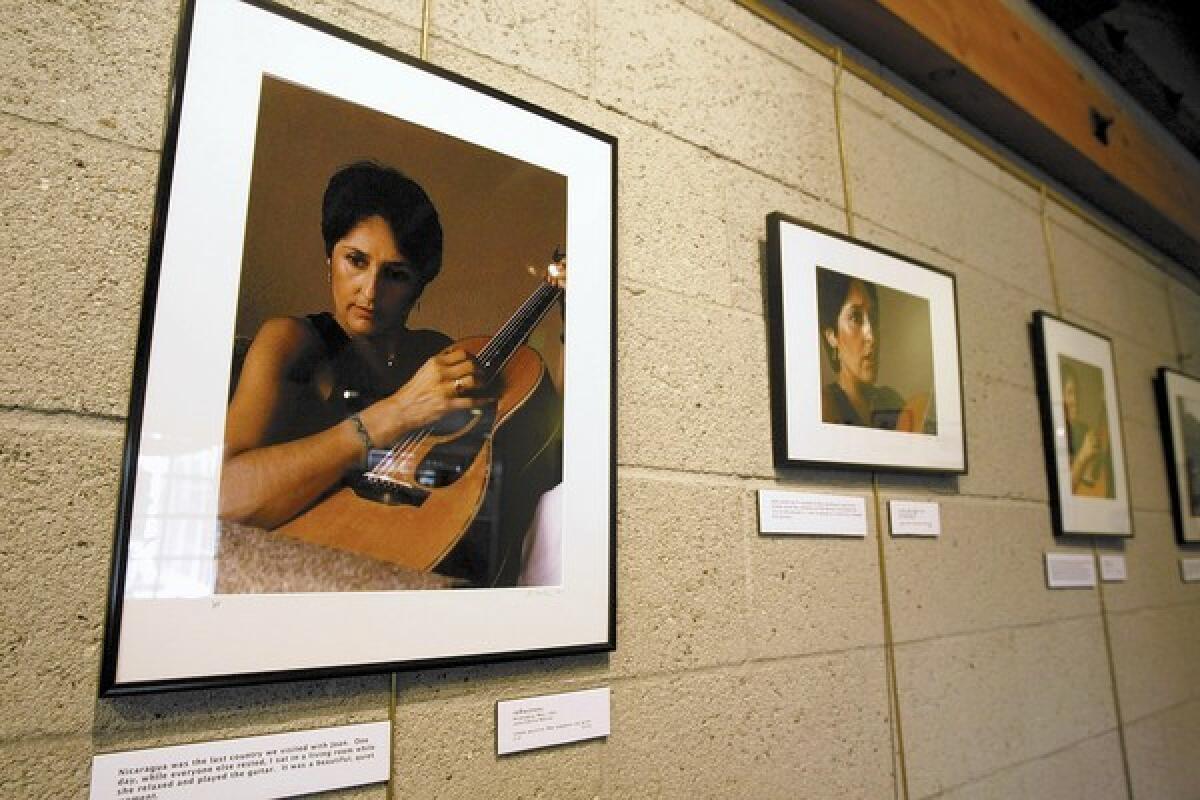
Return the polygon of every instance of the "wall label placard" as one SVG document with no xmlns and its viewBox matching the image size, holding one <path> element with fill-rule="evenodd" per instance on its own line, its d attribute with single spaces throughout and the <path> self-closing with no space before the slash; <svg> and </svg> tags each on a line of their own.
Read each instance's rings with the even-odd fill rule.
<svg viewBox="0 0 1200 800">
<path fill-rule="evenodd" d="M 93 760 L 89 800 L 270 800 L 386 781 L 390 772 L 390 722 L 377 722 L 98 755 Z"/>
<path fill-rule="evenodd" d="M 1181 576 L 1182 580 L 1186 583 L 1191 583 L 1200 582 L 1200 558 L 1182 558 L 1180 562 Z"/>
<path fill-rule="evenodd" d="M 587 690 L 497 702 L 497 754 L 501 755 L 608 736 L 610 732 L 611 693 L 608 687 Z"/>
<path fill-rule="evenodd" d="M 759 530 L 761 534 L 778 534 L 865 537 L 867 533 L 866 503 L 863 497 L 805 493 L 781 490 L 758 490 Z"/>
<path fill-rule="evenodd" d="M 913 536 L 936 537 L 941 534 L 940 515 L 940 504 L 935 502 L 924 502 L 891 500 L 889 504 L 890 528 L 892 536 Z"/>
<path fill-rule="evenodd" d="M 1045 566 L 1048 587 L 1052 589 L 1075 588 L 1091 588 L 1097 586 L 1097 576 L 1094 556 L 1087 554 L 1045 553 Z"/>
<path fill-rule="evenodd" d="M 1100 571 L 1102 580 L 1109 582 L 1121 582 L 1127 580 L 1127 566 L 1125 556 L 1120 554 L 1100 555 Z"/>
</svg>

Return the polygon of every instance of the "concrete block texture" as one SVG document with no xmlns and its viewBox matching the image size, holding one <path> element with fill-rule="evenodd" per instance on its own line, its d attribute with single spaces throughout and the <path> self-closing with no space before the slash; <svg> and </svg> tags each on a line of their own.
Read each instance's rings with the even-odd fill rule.
<svg viewBox="0 0 1200 800">
<path fill-rule="evenodd" d="M 71 424 L 62 418 L 19 412 L 0 413 L 0 473 L 3 477 L 3 544 L 0 548 L 0 591 L 7 601 L 0 605 L 0 668 L 6 690 L 0 698 L 0 739 L 86 733 L 91 728 L 106 604 L 108 573 L 122 440 L 121 426 L 109 423 Z"/>
<path fill-rule="evenodd" d="M 602 797 L 604 756 L 609 744 L 603 739 L 500 757 L 496 755 L 496 702 L 530 695 L 497 689 L 457 697 L 412 703 L 401 700 L 396 709 L 393 758 L 394 796 L 408 798 L 477 798 L 481 797 L 564 798 Z"/>
<path fill-rule="evenodd" d="M 1009 800 L 1014 797 L 1029 800 L 1123 800 L 1129 797 L 1122 768 L 1121 746 L 1117 733 L 1112 730 L 1011 767 L 1002 768 L 987 776 L 930 796 L 945 800 Z"/>
<path fill-rule="evenodd" d="M 825 200 L 841 197 L 830 79 L 831 69 L 826 61 L 817 76 L 804 71 L 670 0 L 618 0 L 596 4 L 595 39 L 595 98 L 599 102 Z M 703 60 L 692 57 L 704 52 Z"/>
<path fill-rule="evenodd" d="M 651 674 L 744 661 L 748 649 L 746 551 L 752 520 L 745 513 L 743 498 L 747 491 L 737 487 L 707 485 L 696 480 L 671 481 L 625 474 L 621 477 L 618 498 L 618 525 L 622 533 L 618 578 L 618 632 L 622 646 L 611 656 L 615 674 Z"/>
<path fill-rule="evenodd" d="M 157 162 L 154 154 L 8 116 L 0 116 L 0 186 L 0 225 L 13 266 L 0 274 L 0 313 L 5 318 L 6 337 L 0 352 L 0 403 L 11 406 L 117 415 L 126 413 L 147 255 Z"/>
<path fill-rule="evenodd" d="M 1197 687 L 1200 683 L 1200 599 L 1185 604 L 1109 614 L 1109 624 L 1115 673 L 1124 721 L 1129 724 L 1198 697 Z"/>
<path fill-rule="evenodd" d="M 1196 796 L 1196 789 L 1200 784 L 1200 700 L 1193 700 L 1171 707 L 1127 725 L 1125 737 L 1129 760 L 1129 768 L 1134 797 L 1170 800 L 1188 800 Z"/>
<path fill-rule="evenodd" d="M 483 0 L 441 0 L 431 6 L 430 35 L 497 61 L 579 94 L 587 95 L 591 88 L 593 7 L 588 3 L 574 3 L 561 0 L 536 0 L 532 2 L 487 2 Z M 384 13 L 409 13 L 417 17 L 413 24 L 420 24 L 421 3 L 398 3 L 392 0 L 370 2 Z"/>
<path fill-rule="evenodd" d="M 751 658 L 768 659 L 882 645 L 884 633 L 875 532 L 864 538 L 797 538 L 789 536 L 764 536 L 756 533 L 757 497 L 749 492 L 743 499 L 749 524 L 746 634 Z M 841 489 L 839 495 L 851 494 Z"/>
<path fill-rule="evenodd" d="M 1095 591 L 1052 591 L 1046 588 L 1043 554 L 1048 551 L 1091 553 L 1090 542 L 1054 541 L 1049 513 L 1043 504 L 928 497 L 939 503 L 942 528 L 941 538 L 888 537 L 885 543 L 893 632 L 896 642 L 932 640 L 941 637 L 1099 615 L 1100 605 Z M 885 496 L 885 500 L 910 500 L 916 498 L 906 493 Z"/>
<path fill-rule="evenodd" d="M 1098 249 L 1074 230 L 1052 222 L 1051 233 L 1056 279 L 1065 316 L 1079 318 L 1078 323 L 1092 329 L 1103 327 L 1107 333 L 1117 332 L 1149 349 L 1171 352 L 1174 347 L 1169 315 L 1163 312 L 1167 303 L 1166 278 L 1159 274 L 1150 273 L 1140 266 L 1121 261 L 1118 255 Z"/>
<path fill-rule="evenodd" d="M 1100 618 L 1088 617 L 898 645 L 896 652 L 899 694 L 911 795 L 920 798 L 955 788 L 1114 730 L 1116 722 Z"/>
<path fill-rule="evenodd" d="M 49 123 L 102 138 L 122 141 L 140 148 L 156 148 L 160 144 L 165 119 L 164 112 L 173 41 L 178 25 L 179 4 L 170 0 L 153 0 L 131 4 L 114 0 L 28 3 L 6 0 L 0 5 L 0 36 L 6 44 L 0 51 L 0 112 L 37 122 Z"/>
<path fill-rule="evenodd" d="M 891 797 L 893 792 L 883 651 L 872 648 L 842 653 L 649 678 L 619 684 L 613 688 L 613 732 L 604 748 L 605 797 L 679 799 L 750 797 L 761 798 L 796 798 Z"/>
<path fill-rule="evenodd" d="M 1171 315 L 1174 325 L 1176 356 L 1178 360 L 1162 364 L 1178 370 L 1182 370 L 1193 376 L 1200 376 L 1200 294 L 1177 282 L 1171 282 L 1168 289 Z"/>
<path fill-rule="evenodd" d="M 957 480 L 961 494 L 980 497 L 1043 501 L 1049 496 L 1038 402 L 1035 392 L 982 376 L 964 373 L 963 382 L 967 444 L 968 473 Z"/>
<path fill-rule="evenodd" d="M 1168 511 L 1134 511 L 1135 537 L 1115 541 L 1100 541 L 1097 548 L 1099 555 L 1118 554 L 1125 556 L 1127 575 L 1126 581 L 1106 583 L 1104 587 L 1104 607 L 1110 613 L 1114 613 L 1200 602 L 1200 585 L 1182 583 L 1180 576 L 1179 557 L 1191 555 L 1177 546 L 1173 520 Z"/>
<path fill-rule="evenodd" d="M 618 460 L 622 465 L 651 466 L 688 471 L 766 477 L 772 475 L 765 325 L 763 317 L 695 301 L 673 293 L 638 286 L 624 279 L 652 266 L 659 257 L 652 254 L 621 255 L 622 284 L 618 298 L 618 367 L 620 376 L 638 376 L 637 380 L 618 379 Z"/>
</svg>

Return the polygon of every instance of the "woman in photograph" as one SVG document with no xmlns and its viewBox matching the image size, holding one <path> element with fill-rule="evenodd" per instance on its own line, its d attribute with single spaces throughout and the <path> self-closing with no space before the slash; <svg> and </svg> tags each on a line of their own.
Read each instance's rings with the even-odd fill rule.
<svg viewBox="0 0 1200 800">
<path fill-rule="evenodd" d="M 338 170 L 330 179 L 323 197 L 321 223 L 331 309 L 303 317 L 276 317 L 264 323 L 245 356 L 227 414 L 218 516 L 223 520 L 268 529 L 285 524 L 343 483 L 345 476 L 363 473 L 371 456 L 453 414 L 480 415 L 495 398 L 477 361 L 442 332 L 408 328 L 409 313 L 441 268 L 443 235 L 437 212 L 423 188 L 396 169 L 372 162 L 359 162 Z"/>
<path fill-rule="evenodd" d="M 1112 469 L 1106 422 L 1102 420 L 1095 428 L 1091 427 L 1082 418 L 1079 412 L 1079 381 L 1077 372 L 1070 364 L 1062 363 L 1061 368 L 1064 414 L 1068 436 L 1071 489 L 1073 494 L 1083 496 L 1112 497 Z"/>
<path fill-rule="evenodd" d="M 879 369 L 879 356 L 882 339 L 878 307 L 878 292 L 874 283 L 823 268 L 817 268 L 817 287 L 820 340 L 835 378 L 822 389 L 822 422 L 913 432 L 924 431 L 928 396 L 923 395 L 909 403 L 893 388 L 876 386 Z"/>
</svg>

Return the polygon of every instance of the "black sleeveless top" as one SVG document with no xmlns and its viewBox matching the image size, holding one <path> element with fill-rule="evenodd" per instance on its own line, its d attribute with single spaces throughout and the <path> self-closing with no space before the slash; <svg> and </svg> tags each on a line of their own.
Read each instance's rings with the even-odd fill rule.
<svg viewBox="0 0 1200 800">
<path fill-rule="evenodd" d="M 333 373 L 333 385 L 327 401 L 342 416 L 361 410 L 392 392 L 393 387 L 380 386 L 370 367 L 356 352 L 349 337 L 330 312 L 319 312 L 305 317 L 321 342 Z M 439 332 L 429 330 L 410 331 L 405 351 L 399 354 L 391 373 L 395 388 L 406 383 L 427 360 L 453 341 Z"/>
</svg>

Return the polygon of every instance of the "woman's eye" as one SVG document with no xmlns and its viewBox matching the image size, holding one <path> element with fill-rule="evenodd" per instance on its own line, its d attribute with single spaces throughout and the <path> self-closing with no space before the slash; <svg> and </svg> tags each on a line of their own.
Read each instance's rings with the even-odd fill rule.
<svg viewBox="0 0 1200 800">
<path fill-rule="evenodd" d="M 361 253 L 354 252 L 347 254 L 346 258 L 353 266 L 361 268 L 366 266 L 367 262 L 366 257 Z"/>
<path fill-rule="evenodd" d="M 385 273 L 389 280 L 406 283 L 412 280 L 412 274 L 408 269 L 402 268 L 390 268 Z"/>
</svg>

